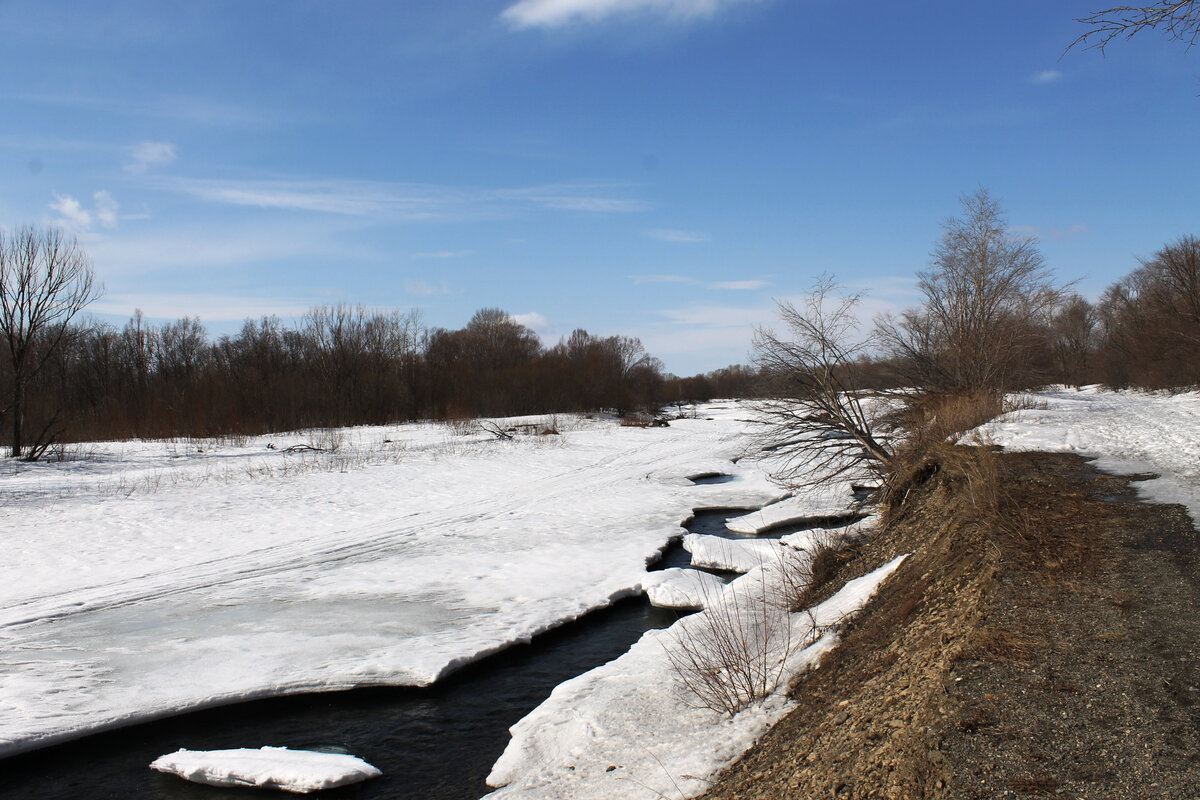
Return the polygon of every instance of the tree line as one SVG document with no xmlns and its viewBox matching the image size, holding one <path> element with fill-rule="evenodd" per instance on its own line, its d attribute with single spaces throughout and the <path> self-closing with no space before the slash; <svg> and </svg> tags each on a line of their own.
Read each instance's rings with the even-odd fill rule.
<svg viewBox="0 0 1200 800">
<path fill-rule="evenodd" d="M 881 316 L 865 329 L 854 313 L 861 297 L 844 293 L 830 278 L 819 282 L 804 304 L 779 303 L 784 331 L 759 330 L 755 344 L 764 446 L 785 460 L 783 472 L 814 483 L 842 475 L 874 474 L 885 488 L 904 478 L 906 468 L 926 463 L 928 451 L 1006 410 L 1009 393 L 1056 384 L 1101 383 L 1113 388 L 1174 389 L 1200 386 L 1200 238 L 1186 235 L 1160 249 L 1093 303 L 1055 280 L 1033 238 L 1012 231 L 998 202 L 984 188 L 961 199 L 963 214 L 946 221 L 928 267 L 916 276 L 923 303 L 898 313 Z M 891 389 L 888 402 L 875 402 L 871 390 Z"/>
<path fill-rule="evenodd" d="M 8 235 L 0 229 L 0 330 L 8 351 L 0 361 L 0 419 L 11 455 L 37 460 L 56 441 L 254 434 L 302 428 L 384 423 L 425 418 L 437 419 L 610 409 L 620 412 L 660 406 L 667 392 L 662 365 L 635 337 L 594 335 L 580 329 L 548 348 L 533 331 L 499 308 L 479 309 L 463 329 L 426 327 L 419 312 L 381 311 L 343 304 L 314 307 L 293 326 L 272 317 L 246 321 L 238 333 L 213 338 L 196 317 L 152 325 L 139 310 L 121 327 L 81 317 L 80 311 L 101 291 L 84 250 L 57 230 L 26 227 Z"/>
<path fill-rule="evenodd" d="M 151 326 L 138 311 L 121 329 L 98 321 L 69 327 L 26 392 L 24 414 L 34 427 L 56 421 L 40 440 L 64 440 L 253 434 L 301 428 L 385 423 L 424 418 L 456 418 L 612 408 L 621 412 L 657 403 L 663 382 L 661 362 L 647 354 L 639 340 L 622 336 L 600 337 L 579 329 L 554 347 L 544 347 L 535 333 L 498 308 L 480 309 L 462 330 L 425 327 L 418 312 L 385 312 L 341 304 L 313 308 L 293 327 L 272 316 L 246 321 L 239 333 L 212 338 L 198 319 L 188 318 Z M 0 380 L 12 381 L 11 369 Z"/>
</svg>

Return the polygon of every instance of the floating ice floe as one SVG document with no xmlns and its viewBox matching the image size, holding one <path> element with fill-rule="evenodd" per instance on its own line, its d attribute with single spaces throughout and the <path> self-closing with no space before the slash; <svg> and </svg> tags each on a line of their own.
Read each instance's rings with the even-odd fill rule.
<svg viewBox="0 0 1200 800">
<path fill-rule="evenodd" d="M 691 610 L 698 610 L 706 607 L 713 598 L 719 597 L 725 587 L 725 582 L 719 577 L 710 573 L 692 569 L 673 568 L 649 573 L 642 583 L 650 603 L 655 607 Z"/>
<path fill-rule="evenodd" d="M 344 786 L 364 781 L 382 774 L 376 767 L 353 755 L 266 746 L 259 749 L 236 749 L 205 751 L 181 750 L 158 758 L 150 765 L 152 769 L 177 776 L 196 783 L 225 787 L 247 787 L 305 793 Z"/>
</svg>

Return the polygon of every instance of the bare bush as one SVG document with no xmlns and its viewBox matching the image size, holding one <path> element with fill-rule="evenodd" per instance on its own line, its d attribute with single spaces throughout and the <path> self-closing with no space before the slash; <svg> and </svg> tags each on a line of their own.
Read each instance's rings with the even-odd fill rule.
<svg viewBox="0 0 1200 800">
<path fill-rule="evenodd" d="M 782 466 L 776 476 L 790 485 L 816 485 L 847 474 L 858 476 L 865 471 L 881 478 L 893 454 L 885 441 L 877 435 L 879 420 L 859 391 L 861 358 L 871 347 L 871 338 L 858 338 L 858 321 L 854 313 L 861 295 L 838 296 L 840 288 L 828 275 L 819 279 L 801 308 L 783 301 L 777 305 L 787 330 L 782 336 L 764 328 L 755 333 L 755 359 L 765 383 L 767 398 L 753 402 L 761 426 L 756 438 L 763 449 L 777 455 Z"/>
<path fill-rule="evenodd" d="M 760 577 L 753 596 L 721 596 L 704 610 L 677 623 L 674 639 L 666 649 L 669 661 L 689 703 L 730 717 L 776 690 L 784 678 L 787 659 L 795 650 L 790 611 L 785 600 Z"/>
</svg>

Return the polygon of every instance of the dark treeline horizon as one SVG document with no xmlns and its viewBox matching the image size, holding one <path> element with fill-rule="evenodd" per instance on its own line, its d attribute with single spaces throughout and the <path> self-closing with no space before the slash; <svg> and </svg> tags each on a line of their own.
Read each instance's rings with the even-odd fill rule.
<svg viewBox="0 0 1200 800">
<path fill-rule="evenodd" d="M 272 316 L 246 320 L 238 333 L 211 338 L 199 318 L 186 317 L 154 326 L 138 311 L 121 327 L 92 319 L 74 323 L 27 390 L 27 432 L 39 442 L 255 434 L 319 427 L 610 409 L 622 414 L 639 409 L 651 410 L 670 402 L 748 393 L 752 372 L 737 366 L 698 377 L 685 387 L 633 336 L 595 336 L 580 328 L 548 348 L 533 331 L 499 308 L 481 308 L 462 329 L 427 328 L 419 311 L 382 311 L 344 304 L 316 307 L 290 327 Z M 11 370 L 0 369 L 0 393 L 12 382 Z M 707 396 L 682 396 L 684 390 Z"/>
<path fill-rule="evenodd" d="M 619 413 L 655 410 L 672 403 L 761 396 L 772 392 L 759 367 L 737 365 L 690 377 L 670 376 L 636 337 L 592 335 L 580 328 L 551 346 L 500 308 L 482 308 L 462 329 L 426 328 L 418 311 L 379 311 L 340 303 L 315 308 L 290 327 L 274 316 L 246 320 L 239 333 L 212 338 L 197 317 L 151 325 L 138 310 L 122 327 L 94 320 L 75 320 L 26 388 L 26 430 L 30 443 L 268 433 L 318 427 L 614 409 Z M 1002 391 L 1031 389 L 1050 384 L 1102 384 L 1112 388 L 1174 389 L 1200 386 L 1200 238 L 1185 235 L 1148 258 L 1094 302 L 1065 291 L 1041 313 L 1019 313 L 1003 321 L 1008 346 Z M 860 390 L 912 386 L 915 360 L 884 349 L 857 361 L 854 380 Z M 12 365 L 0 362 L 0 397 L 8 397 L 13 385 Z M 920 308 L 901 322 L 923 321 Z M 46 341 L 56 338 L 59 330 L 47 330 Z M 954 392 L 953 380 L 941 389 Z"/>
</svg>

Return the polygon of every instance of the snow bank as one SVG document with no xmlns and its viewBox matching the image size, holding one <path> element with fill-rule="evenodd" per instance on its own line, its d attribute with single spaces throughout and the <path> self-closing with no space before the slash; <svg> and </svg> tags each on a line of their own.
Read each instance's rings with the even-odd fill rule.
<svg viewBox="0 0 1200 800">
<path fill-rule="evenodd" d="M 793 646 L 786 649 L 779 690 L 729 719 L 694 705 L 675 680 L 669 653 L 689 627 L 703 625 L 712 608 L 680 620 L 669 629 L 650 631 L 622 657 L 558 686 L 545 702 L 510 729 L 513 738 L 486 781 L 498 790 L 487 796 L 491 800 L 640 800 L 693 797 L 708 787 L 707 779 L 741 755 L 762 733 L 795 706 L 785 695 L 790 677 L 814 665 L 838 640 L 832 627 L 860 609 L 903 560 L 903 556 L 872 573 L 855 580 L 809 613 L 789 615 Z M 755 581 L 770 580 L 768 568 L 737 579 L 721 601 L 749 602 L 758 594 Z"/>
<path fill-rule="evenodd" d="M 280 747 L 263 747 L 259 749 L 237 749 L 210 751 L 191 751 L 184 749 L 160 757 L 150 764 L 151 769 L 178 776 L 193 782 L 222 787 L 251 787 L 263 789 L 276 789 L 296 793 L 306 793 L 358 783 L 383 774 L 378 769 L 359 758 L 349 755 L 324 752 L 296 750 Z"/>
<path fill-rule="evenodd" d="M 713 599 L 719 596 L 725 588 L 725 582 L 719 577 L 710 573 L 692 569 L 671 568 L 648 573 L 643 581 L 643 585 L 650 603 L 656 607 L 689 610 L 698 610 L 703 608 Z"/>
<path fill-rule="evenodd" d="M 1127 474 L 1151 472 L 1160 477 L 1135 484 L 1141 496 L 1154 501 L 1184 504 L 1194 522 L 1200 524 L 1200 393 L 1167 394 L 1127 391 L 1113 392 L 1091 387 L 1079 391 L 1063 390 L 1040 392 L 1031 397 L 1045 407 L 1016 411 L 978 429 L 982 436 L 1009 449 L 1073 452 L 1095 459 L 1095 467 L 1113 473 Z"/>
</svg>

